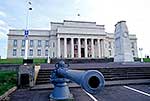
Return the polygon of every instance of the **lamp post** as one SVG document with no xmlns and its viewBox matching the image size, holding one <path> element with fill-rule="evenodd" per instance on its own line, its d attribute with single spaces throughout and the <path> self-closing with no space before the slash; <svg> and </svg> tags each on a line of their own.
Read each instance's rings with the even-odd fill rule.
<svg viewBox="0 0 150 101">
<path fill-rule="evenodd" d="M 24 32 L 25 44 L 25 55 L 24 59 L 27 60 L 28 56 L 28 40 L 29 42 L 28 38 L 29 32 L 28 28 L 29 26 L 28 27 L 29 23 L 29 11 L 32 10 L 31 3 L 32 2 L 28 2 L 27 6 L 27 10 L 26 21 L 26 28 Z"/>
<path fill-rule="evenodd" d="M 139 48 L 140 53 L 141 57 L 141 62 L 143 62 L 142 54 L 143 48 Z"/>
</svg>

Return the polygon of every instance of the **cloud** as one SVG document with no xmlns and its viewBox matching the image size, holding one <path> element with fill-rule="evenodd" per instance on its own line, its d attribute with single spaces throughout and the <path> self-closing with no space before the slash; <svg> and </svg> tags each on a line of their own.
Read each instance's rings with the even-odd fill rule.
<svg viewBox="0 0 150 101">
<path fill-rule="evenodd" d="M 0 26 L 3 26 L 7 24 L 2 20 L 0 20 Z"/>
<path fill-rule="evenodd" d="M 7 35 L 4 33 L 0 31 L 0 40 L 3 39 L 7 38 Z"/>
<path fill-rule="evenodd" d="M 0 39 L 6 38 L 7 37 L 6 33 L 7 35 L 9 28 L 7 24 L 7 23 L 2 20 L 0 20 Z"/>
<path fill-rule="evenodd" d="M 0 16 L 5 17 L 6 17 L 6 13 L 5 13 L 2 11 L 0 11 Z"/>
<path fill-rule="evenodd" d="M 81 0 L 75 0 L 75 4 L 79 4 Z"/>
</svg>

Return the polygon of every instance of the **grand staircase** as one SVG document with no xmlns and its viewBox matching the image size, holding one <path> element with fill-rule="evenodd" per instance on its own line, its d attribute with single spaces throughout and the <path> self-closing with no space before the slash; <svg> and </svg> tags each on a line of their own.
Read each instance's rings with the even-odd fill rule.
<svg viewBox="0 0 150 101">
<path fill-rule="evenodd" d="M 124 68 L 95 68 L 98 70 L 103 74 L 106 81 L 110 81 L 125 80 L 130 80 L 145 79 L 150 79 L 150 67 L 126 67 Z M 40 69 L 38 75 L 36 82 L 36 85 L 45 84 L 49 84 L 50 82 L 50 77 L 52 70 L 53 69 Z M 82 69 L 80 69 L 80 70 L 84 70 Z M 85 70 L 85 67 L 84 69 Z"/>
</svg>

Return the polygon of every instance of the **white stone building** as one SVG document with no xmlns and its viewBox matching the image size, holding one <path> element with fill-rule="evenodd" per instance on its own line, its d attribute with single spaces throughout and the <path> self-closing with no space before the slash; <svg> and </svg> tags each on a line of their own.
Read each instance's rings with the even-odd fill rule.
<svg viewBox="0 0 150 101">
<path fill-rule="evenodd" d="M 49 30 L 32 30 L 34 29 L 29 30 L 29 36 L 28 41 L 29 39 L 28 48 L 28 58 L 47 58 L 48 56 L 51 58 L 107 58 L 105 57 L 110 58 L 114 57 L 114 33 L 109 33 L 105 32 L 105 26 L 103 25 L 97 25 L 96 22 L 75 21 L 64 20 L 62 23 L 56 22 L 51 22 L 51 29 Z M 7 58 L 23 58 L 25 54 L 25 45 L 24 34 L 24 30 L 14 29 L 10 29 L 8 35 L 8 43 Z M 137 57 L 137 40 L 136 35 L 129 35 L 131 45 L 131 49 L 134 57 Z"/>
</svg>

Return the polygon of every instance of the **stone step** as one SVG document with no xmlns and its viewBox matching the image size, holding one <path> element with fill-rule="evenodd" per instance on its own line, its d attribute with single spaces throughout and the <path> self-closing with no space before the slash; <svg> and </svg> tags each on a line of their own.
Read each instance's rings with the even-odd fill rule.
<svg viewBox="0 0 150 101">
<path fill-rule="evenodd" d="M 108 81 L 105 82 L 105 86 L 111 86 L 122 85 L 126 85 L 126 84 L 130 85 L 134 85 L 139 84 L 137 85 L 142 84 L 150 84 L 150 79 L 137 79 L 133 80 L 122 80 Z M 35 86 L 30 89 L 32 90 L 50 90 L 54 88 L 54 85 L 50 83 L 45 83 L 47 84 L 43 84 L 35 85 Z M 76 88 L 81 87 L 75 83 L 68 83 L 69 89 L 71 87 L 72 89 L 72 87 Z"/>
<path fill-rule="evenodd" d="M 141 75 L 146 76 L 150 76 L 150 74 L 146 73 L 148 74 L 102 74 L 106 77 L 109 76 L 107 77 L 112 76 L 143 76 Z M 52 75 L 38 75 L 38 78 L 48 78 Z"/>
<path fill-rule="evenodd" d="M 105 78 L 106 81 L 117 80 L 123 80 L 136 79 L 150 79 L 150 77 L 148 76 L 139 76 L 141 77 L 137 76 L 139 77 L 135 76 L 133 77 L 115 77 Z"/>
<path fill-rule="evenodd" d="M 109 76 L 107 77 L 112 76 L 125 76 L 123 77 L 130 76 L 150 76 L 150 74 L 104 74 L 105 77 Z"/>
<path fill-rule="evenodd" d="M 114 77 L 110 76 L 112 77 L 105 77 L 105 80 L 108 81 L 114 80 L 112 81 L 117 80 L 124 80 L 137 79 L 150 79 L 150 76 L 131 76 L 127 77 L 123 76 L 124 77 L 118 76 Z M 50 78 L 45 78 L 43 79 L 38 79 L 36 83 L 37 84 L 41 84 L 50 83 Z"/>
<path fill-rule="evenodd" d="M 37 79 L 40 78 L 49 78 L 51 76 L 49 75 L 38 75 Z"/>
<path fill-rule="evenodd" d="M 37 81 L 36 84 L 49 84 L 50 82 L 50 80 L 45 80 L 47 81 Z"/>
<path fill-rule="evenodd" d="M 39 73 L 42 73 L 40 74 L 45 73 L 51 73 L 53 71 L 39 71 Z"/>
<path fill-rule="evenodd" d="M 50 78 L 37 78 L 37 81 L 48 81 L 46 80 L 50 81 Z"/>
<path fill-rule="evenodd" d="M 150 74 L 150 72 L 104 72 L 106 73 L 100 72 L 103 74 Z"/>
<path fill-rule="evenodd" d="M 131 67 L 133 68 L 100 68 L 96 69 L 99 70 L 104 76 L 106 81 L 116 80 L 120 80 L 135 79 L 150 79 L 150 69 L 148 68 L 139 68 L 139 67 L 137 68 L 133 67 L 135 68 Z M 50 83 L 50 75 L 52 71 L 52 69 L 41 69 L 39 72 L 37 79 L 36 84 L 39 84 Z"/>
<path fill-rule="evenodd" d="M 48 72 L 40 72 L 37 74 L 43 74 L 41 75 L 46 74 L 51 74 L 51 71 L 50 73 Z"/>
</svg>

